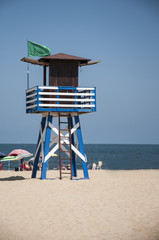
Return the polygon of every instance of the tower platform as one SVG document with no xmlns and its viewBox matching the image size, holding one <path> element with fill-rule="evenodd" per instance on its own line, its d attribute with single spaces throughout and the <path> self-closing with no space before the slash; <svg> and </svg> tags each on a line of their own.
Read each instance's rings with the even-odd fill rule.
<svg viewBox="0 0 159 240">
<path fill-rule="evenodd" d="M 82 114 L 96 111 L 96 88 L 94 87 L 82 87 L 48 86 L 37 86 L 30 89 L 26 90 L 26 113 L 38 113 L 51 112 L 52 117 L 53 116 L 58 116 L 58 112 L 60 112 L 64 114 L 69 112 L 73 114 L 71 115 Z"/>
</svg>

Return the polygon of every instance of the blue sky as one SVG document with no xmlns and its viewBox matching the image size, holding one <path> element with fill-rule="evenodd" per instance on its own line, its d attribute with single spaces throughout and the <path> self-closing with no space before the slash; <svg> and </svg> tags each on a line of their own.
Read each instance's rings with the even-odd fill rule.
<svg viewBox="0 0 159 240">
<path fill-rule="evenodd" d="M 15 0 L 6 0 L 0 2 L 0 25 L 1 33 L 0 37 L 1 49 L 0 80 L 1 78 L 0 109 L 1 113 L 0 122 L 0 143 L 36 143 L 38 135 L 39 127 L 41 116 L 34 114 L 25 114 L 26 64 L 19 60 L 27 55 L 27 39 L 49 47 L 53 55 L 60 52 L 77 56 L 89 58 L 94 61 L 99 60 L 103 60 L 100 64 L 82 68 L 82 72 L 79 72 L 79 76 L 80 86 L 96 86 L 97 90 L 97 112 L 81 116 L 82 130 L 85 143 L 132 144 L 159 144 L 159 5 L 158 1 L 152 0 L 83 0 L 79 1 L 67 0 L 68 1 L 60 0 L 56 1 L 52 0 L 29 0 L 25 1 Z M 42 85 L 42 68 L 38 66 L 30 66 L 30 86 Z"/>
</svg>

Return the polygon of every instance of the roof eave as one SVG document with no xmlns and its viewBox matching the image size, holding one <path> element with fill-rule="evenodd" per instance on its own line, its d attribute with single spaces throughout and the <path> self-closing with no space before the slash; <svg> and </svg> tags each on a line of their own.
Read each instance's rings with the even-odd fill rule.
<svg viewBox="0 0 159 240">
<path fill-rule="evenodd" d="M 43 61 L 39 62 L 39 60 L 31 59 L 33 58 L 27 58 L 25 57 L 21 59 L 21 61 L 29 63 L 36 65 L 43 66 L 49 66 L 49 63 L 45 62 L 41 62 Z"/>
</svg>

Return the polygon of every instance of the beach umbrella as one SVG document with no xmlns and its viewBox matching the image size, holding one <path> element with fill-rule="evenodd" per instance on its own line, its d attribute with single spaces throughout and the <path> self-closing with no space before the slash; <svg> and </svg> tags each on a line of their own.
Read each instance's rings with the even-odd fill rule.
<svg viewBox="0 0 159 240">
<path fill-rule="evenodd" d="M 21 149 L 16 149 L 14 150 L 7 155 L 10 156 L 17 156 L 21 154 L 28 154 L 29 157 L 29 153 L 30 154 L 31 154 L 31 153 L 25 150 Z M 33 155 L 30 155 L 31 157 Z"/>
<path fill-rule="evenodd" d="M 0 152 L 0 158 L 7 156 L 4 154 L 4 153 Z"/>
<path fill-rule="evenodd" d="M 1 160 L 0 158 L 0 162 L 6 162 L 7 160 L 8 164 L 8 168 L 10 171 L 10 161 L 16 161 L 22 159 L 18 156 L 5 156 L 7 157 L 3 157 Z M 23 158 L 23 157 L 22 156 L 22 158 Z"/>
<path fill-rule="evenodd" d="M 54 153 L 50 156 L 54 157 L 58 156 L 58 155 Z"/>
<path fill-rule="evenodd" d="M 15 156 L 5 156 L 7 157 L 2 157 L 4 158 L 0 159 L 1 162 L 10 161 L 16 161 L 17 159 L 17 157 Z"/>
<path fill-rule="evenodd" d="M 26 151 L 25 152 L 18 155 L 9 155 L 1 159 L 0 158 L 0 162 L 3 162 L 8 161 L 8 167 L 10 171 L 10 161 L 17 161 L 27 157 L 33 156 L 31 155 L 34 155 Z"/>
</svg>

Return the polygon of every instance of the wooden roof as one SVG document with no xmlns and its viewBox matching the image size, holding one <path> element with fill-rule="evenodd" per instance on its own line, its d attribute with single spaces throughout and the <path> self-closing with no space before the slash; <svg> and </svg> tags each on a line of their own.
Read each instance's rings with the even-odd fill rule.
<svg viewBox="0 0 159 240">
<path fill-rule="evenodd" d="M 83 64 L 88 62 L 92 60 L 90 59 L 84 58 L 75 56 L 62 53 L 57 53 L 59 54 L 52 55 L 45 57 L 43 57 L 37 60 L 40 62 L 42 61 L 43 62 L 49 62 L 51 60 L 74 60 L 78 61 L 82 64 L 83 62 Z"/>
<path fill-rule="evenodd" d="M 49 66 L 49 63 L 45 62 L 40 61 L 42 62 L 40 62 L 37 60 L 31 58 L 27 58 L 25 57 L 21 59 L 21 61 L 33 64 L 43 66 Z"/>
<path fill-rule="evenodd" d="M 61 53 L 58 54 L 57 54 L 41 58 L 37 60 L 31 58 L 27 58 L 25 57 L 21 59 L 21 61 L 29 63 L 36 65 L 43 66 L 49 66 L 49 60 L 53 59 L 66 60 L 75 60 L 79 61 L 79 66 L 84 66 L 96 64 L 102 61 L 98 61 L 90 62 L 92 60 L 88 59 L 74 56 Z"/>
</svg>

